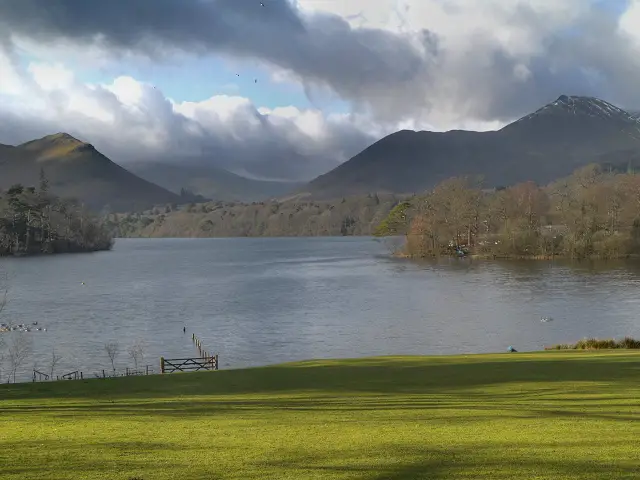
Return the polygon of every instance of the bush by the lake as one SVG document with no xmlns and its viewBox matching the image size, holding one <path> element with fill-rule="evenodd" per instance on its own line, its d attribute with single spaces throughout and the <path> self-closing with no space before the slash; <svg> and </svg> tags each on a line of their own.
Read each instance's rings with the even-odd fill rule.
<svg viewBox="0 0 640 480">
<path fill-rule="evenodd" d="M 0 256 L 11 255 L 25 255 L 43 253 L 58 253 L 109 250 L 113 244 L 113 238 L 109 230 L 93 215 L 76 202 L 59 198 L 48 193 L 47 181 L 42 177 L 40 189 L 15 185 L 5 191 L 0 191 Z"/>
<path fill-rule="evenodd" d="M 545 350 L 600 350 L 623 349 L 640 349 L 640 340 L 637 340 L 631 337 L 625 337 L 623 340 L 587 338 L 583 339 L 574 344 L 561 344 L 545 347 Z"/>
</svg>

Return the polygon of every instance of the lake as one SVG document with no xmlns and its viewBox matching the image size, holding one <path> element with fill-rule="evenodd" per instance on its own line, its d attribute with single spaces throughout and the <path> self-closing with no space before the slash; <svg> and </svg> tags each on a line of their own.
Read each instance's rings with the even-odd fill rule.
<svg viewBox="0 0 640 480">
<path fill-rule="evenodd" d="M 158 367 L 160 355 L 169 358 L 196 356 L 190 333 L 195 333 L 208 351 L 219 354 L 221 368 L 235 368 L 306 359 L 405 354 L 436 354 L 504 352 L 510 344 L 521 351 L 542 349 L 544 345 L 575 341 L 586 336 L 605 337 L 640 336 L 640 263 L 589 263 L 571 264 L 531 261 L 492 262 L 461 259 L 419 263 L 391 258 L 388 244 L 371 238 L 339 238 L 241 239 L 118 239 L 112 252 L 24 258 L 0 259 L 0 268 L 9 274 L 9 301 L 0 321 L 26 324 L 36 321 L 48 331 L 0 334 L 8 342 L 18 334 L 31 338 L 33 353 L 26 362 L 23 377 L 35 366 L 46 372 L 53 347 L 63 357 L 55 371 L 60 374 L 79 369 L 88 377 L 111 367 L 104 345 L 116 341 L 121 348 L 115 364 L 120 369 L 134 365 L 126 350 L 136 341 L 144 342 L 145 358 L 141 363 Z M 541 317 L 552 317 L 555 321 L 541 324 Z"/>
</svg>

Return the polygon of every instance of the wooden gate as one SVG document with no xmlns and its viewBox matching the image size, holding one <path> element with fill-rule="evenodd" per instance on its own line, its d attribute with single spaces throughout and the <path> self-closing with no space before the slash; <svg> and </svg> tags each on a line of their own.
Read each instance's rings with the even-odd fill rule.
<svg viewBox="0 0 640 480">
<path fill-rule="evenodd" d="M 166 359 L 161 356 L 160 363 L 161 374 L 167 373 L 182 372 L 206 370 L 218 370 L 218 355 L 203 357 L 196 358 L 174 359 Z"/>
</svg>

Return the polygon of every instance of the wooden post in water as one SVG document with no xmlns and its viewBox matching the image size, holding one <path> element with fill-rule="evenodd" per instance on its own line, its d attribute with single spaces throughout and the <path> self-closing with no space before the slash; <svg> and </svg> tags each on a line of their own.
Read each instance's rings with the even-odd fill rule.
<svg viewBox="0 0 640 480">
<path fill-rule="evenodd" d="M 165 372 L 164 357 L 161 357 L 160 361 L 160 365 L 161 373 L 164 374 Z"/>
</svg>

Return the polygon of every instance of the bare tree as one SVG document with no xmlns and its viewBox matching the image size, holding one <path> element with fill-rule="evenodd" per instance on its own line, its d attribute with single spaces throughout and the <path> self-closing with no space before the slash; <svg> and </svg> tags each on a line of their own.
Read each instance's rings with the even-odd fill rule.
<svg viewBox="0 0 640 480">
<path fill-rule="evenodd" d="M 5 287 L 3 291 L 0 291 L 0 316 L 6 306 L 7 302 L 8 291 L 8 287 Z"/>
<path fill-rule="evenodd" d="M 6 345 L 4 341 L 4 339 L 0 338 L 0 383 L 2 379 L 2 369 L 4 365 L 4 361 L 5 355 L 4 349 Z"/>
<path fill-rule="evenodd" d="M 28 357 L 31 352 L 31 343 L 28 337 L 21 335 L 13 335 L 12 341 L 9 345 L 7 352 L 10 364 L 10 376 L 13 380 L 14 384 L 16 381 L 16 372 Z"/>
<path fill-rule="evenodd" d="M 8 286 L 8 278 L 7 274 L 3 274 L 0 279 L 0 319 L 2 316 L 2 314 L 7 304 L 9 287 Z"/>
<path fill-rule="evenodd" d="M 144 346 L 142 342 L 138 340 L 134 344 L 129 347 L 128 352 L 131 358 L 133 359 L 135 367 L 137 370 L 139 361 L 144 358 Z"/>
<path fill-rule="evenodd" d="M 7 304 L 8 292 L 8 286 L 7 275 L 5 272 L 0 278 L 0 319 L 2 318 L 2 314 Z M 4 339 L 0 338 L 0 382 L 2 377 L 2 371 L 4 364 L 6 342 L 5 344 Z"/>
<path fill-rule="evenodd" d="M 53 381 L 55 368 L 56 366 L 62 358 L 62 356 L 57 354 L 56 353 L 55 348 L 53 348 L 52 351 L 51 359 L 49 365 L 49 378 Z"/>
<path fill-rule="evenodd" d="M 114 373 L 116 369 L 115 366 L 115 360 L 119 352 L 119 344 L 116 342 L 110 342 L 104 345 L 104 347 L 111 362 Z"/>
</svg>

